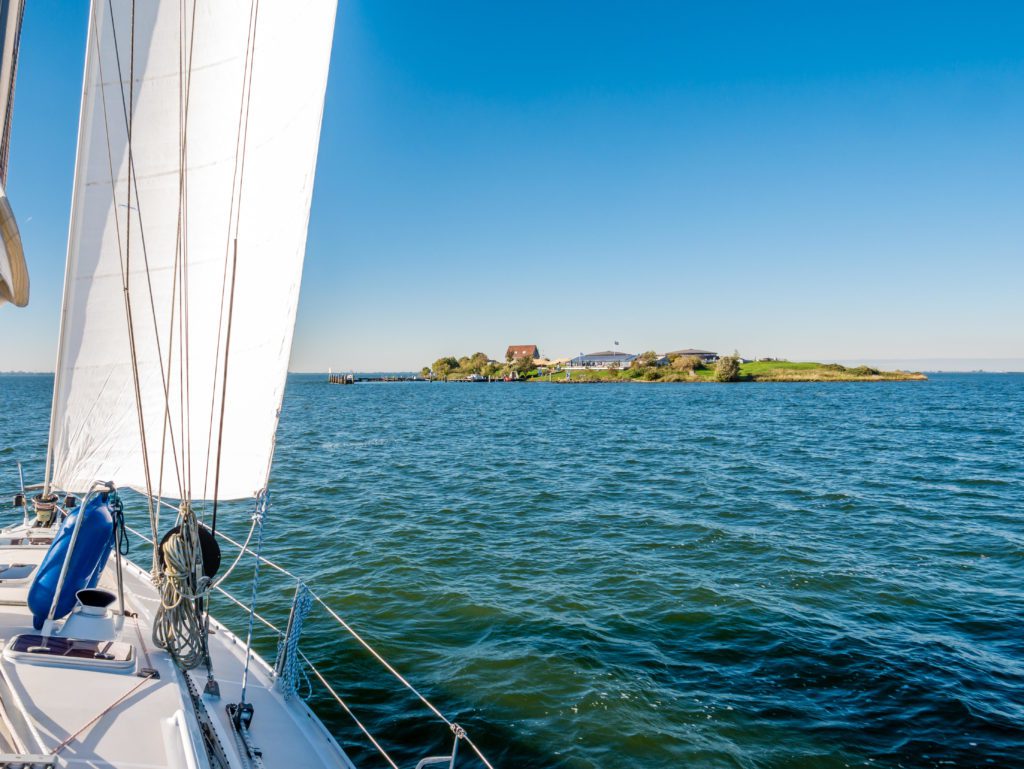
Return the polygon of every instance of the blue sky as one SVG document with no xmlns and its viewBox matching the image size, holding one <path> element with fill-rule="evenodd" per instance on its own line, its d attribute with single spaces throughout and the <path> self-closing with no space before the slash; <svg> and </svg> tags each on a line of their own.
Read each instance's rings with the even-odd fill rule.
<svg viewBox="0 0 1024 769">
<path fill-rule="evenodd" d="M 799 359 L 1024 358 L 1024 42 L 1024 5 L 1017 3 L 760 3 L 342 0 L 337 23 L 292 370 L 417 368 L 443 354 L 482 351 L 500 357 L 509 343 L 537 343 L 550 356 L 604 349 L 617 339 L 626 351 L 696 347 Z M 33 296 L 29 309 L 0 308 L 0 369 L 53 370 L 87 17 L 86 4 L 32 0 L 27 7 L 16 101 L 9 192 L 29 255 Z"/>
</svg>

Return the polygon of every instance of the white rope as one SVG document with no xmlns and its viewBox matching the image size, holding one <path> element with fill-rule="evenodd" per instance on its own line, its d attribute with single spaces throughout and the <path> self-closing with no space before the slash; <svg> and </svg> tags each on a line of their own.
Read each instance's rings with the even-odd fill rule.
<svg viewBox="0 0 1024 769">
<path fill-rule="evenodd" d="M 197 602 L 207 597 L 210 591 L 210 580 L 203 574 L 197 522 L 191 510 L 186 506 L 182 512 L 180 530 L 168 537 L 161 548 L 164 556 L 164 567 L 159 583 L 161 602 L 154 621 L 153 638 L 155 645 L 166 650 L 174 656 L 184 670 L 195 668 L 206 660 L 206 639 L 205 624 Z"/>
<path fill-rule="evenodd" d="M 248 550 L 248 545 L 255 531 L 257 520 L 255 515 L 252 520 L 252 524 L 244 545 L 240 547 L 238 555 L 224 574 L 214 583 L 213 587 L 217 588 L 228 578 Z"/>
</svg>

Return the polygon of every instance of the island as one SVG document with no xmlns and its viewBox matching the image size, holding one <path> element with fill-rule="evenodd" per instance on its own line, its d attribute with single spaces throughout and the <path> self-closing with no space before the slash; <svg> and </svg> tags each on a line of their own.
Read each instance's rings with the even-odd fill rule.
<svg viewBox="0 0 1024 769">
<path fill-rule="evenodd" d="M 703 351 L 661 354 L 650 351 L 636 355 L 607 352 L 554 361 L 541 358 L 533 345 L 508 349 L 529 350 L 529 354 L 508 354 L 504 363 L 493 360 L 481 352 L 459 358 L 447 355 L 421 370 L 424 379 L 457 382 L 490 382 L 494 381 L 545 382 L 568 384 L 626 382 L 651 383 L 830 382 L 924 381 L 927 377 L 919 372 L 881 370 L 865 365 L 849 367 L 836 363 L 800 362 L 775 359 L 745 360 L 737 353 L 721 356 Z"/>
</svg>

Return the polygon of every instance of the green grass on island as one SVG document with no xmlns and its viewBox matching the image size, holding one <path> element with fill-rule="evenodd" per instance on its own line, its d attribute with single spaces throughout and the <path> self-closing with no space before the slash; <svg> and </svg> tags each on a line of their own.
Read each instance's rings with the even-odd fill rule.
<svg viewBox="0 0 1024 769">
<path fill-rule="evenodd" d="M 765 361 L 740 363 L 736 382 L 773 382 L 910 381 L 928 379 L 925 375 L 917 372 L 897 371 L 883 371 L 865 366 L 847 368 L 839 364 L 825 364 L 812 362 Z M 571 379 L 566 380 L 566 371 L 544 373 L 530 372 L 530 381 L 575 382 L 608 382 L 623 381 L 646 382 L 672 382 L 695 383 L 717 381 L 715 364 L 709 364 L 691 371 L 675 371 L 669 366 L 630 368 L 619 370 L 571 370 Z"/>
<path fill-rule="evenodd" d="M 704 363 L 697 357 L 676 355 L 667 361 L 651 350 L 634 357 L 629 366 L 621 369 L 538 369 L 532 360 L 523 359 L 501 363 L 491 360 L 482 352 L 460 358 L 449 356 L 440 358 L 431 366 L 422 367 L 422 377 L 452 381 L 484 377 L 490 380 L 508 378 L 531 381 L 546 381 L 562 383 L 615 382 L 621 381 L 698 383 L 703 382 L 785 382 L 900 381 L 923 380 L 927 378 L 921 373 L 901 371 L 883 371 L 867 366 L 846 367 L 837 363 L 797 362 L 770 360 L 743 362 L 738 354 L 723 357 L 714 363 Z"/>
</svg>

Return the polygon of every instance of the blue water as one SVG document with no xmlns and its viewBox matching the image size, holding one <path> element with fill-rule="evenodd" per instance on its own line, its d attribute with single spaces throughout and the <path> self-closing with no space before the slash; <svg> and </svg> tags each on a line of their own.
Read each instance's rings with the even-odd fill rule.
<svg viewBox="0 0 1024 769">
<path fill-rule="evenodd" d="M 293 376 L 289 382 L 277 446 L 265 553 L 303 576 L 504 767 L 535 767 L 1010 767 L 1024 764 L 1024 376 L 1020 375 L 937 375 L 922 383 L 678 385 L 394 384 L 327 385 L 319 377 Z M 446 732 L 322 616 L 313 613 L 303 643 L 352 707 L 406 767 L 447 744 Z M 14 459 L 22 459 L 34 480 L 42 475 L 51 378 L 0 376 L 0 490 L 15 489 Z M 344 715 L 336 715 L 318 690 L 311 699 L 342 743 L 365 766 L 384 766 Z M 292 585 L 264 571 L 260 606 L 275 623 L 286 619 Z M 237 535 L 247 531 L 245 511 L 235 508 L 221 524 Z M 259 646 L 272 659 L 276 645 L 268 635 Z M 214 607 L 237 626 L 238 612 Z"/>
</svg>

